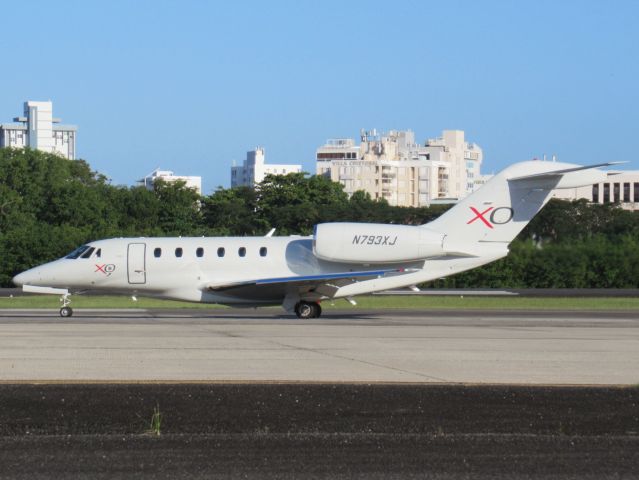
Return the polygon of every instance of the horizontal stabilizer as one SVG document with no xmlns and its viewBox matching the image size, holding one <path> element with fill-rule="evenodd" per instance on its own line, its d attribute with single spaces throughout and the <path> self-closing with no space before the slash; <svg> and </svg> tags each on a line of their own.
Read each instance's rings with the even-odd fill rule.
<svg viewBox="0 0 639 480">
<path fill-rule="evenodd" d="M 510 181 L 515 181 L 533 179 L 546 179 L 563 176 L 565 174 L 578 171 L 585 170 L 607 166 L 622 164 L 627 162 L 608 162 L 604 163 L 596 164 L 585 166 L 579 166 L 571 168 L 563 169 L 552 171 L 516 177 L 508 179 Z"/>
</svg>

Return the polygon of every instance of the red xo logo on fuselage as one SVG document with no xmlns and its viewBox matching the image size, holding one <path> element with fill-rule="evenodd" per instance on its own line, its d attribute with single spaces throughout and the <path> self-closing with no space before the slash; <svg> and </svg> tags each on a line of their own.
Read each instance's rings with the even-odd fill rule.
<svg viewBox="0 0 639 480">
<path fill-rule="evenodd" d="M 481 212 L 476 208 L 472 206 L 468 208 L 476 215 L 466 223 L 470 224 L 478 220 L 491 229 L 495 227 L 492 225 L 501 225 L 509 222 L 513 219 L 514 211 L 511 207 L 489 207 Z M 490 212 L 487 218 L 485 217 Z"/>
<path fill-rule="evenodd" d="M 94 273 L 100 272 L 104 274 L 105 276 L 109 276 L 115 271 L 116 267 L 114 264 L 95 264 L 96 269 Z"/>
</svg>

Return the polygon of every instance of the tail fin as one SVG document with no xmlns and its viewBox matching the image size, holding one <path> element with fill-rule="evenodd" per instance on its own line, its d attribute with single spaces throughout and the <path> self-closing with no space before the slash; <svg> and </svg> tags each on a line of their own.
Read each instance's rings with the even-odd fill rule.
<svg viewBox="0 0 639 480">
<path fill-rule="evenodd" d="M 573 188 L 601 182 L 605 177 L 605 172 L 591 169 L 614 164 L 606 163 L 588 166 L 542 161 L 527 161 L 511 165 L 492 178 L 481 188 L 462 200 L 450 210 L 425 226 L 429 229 L 445 234 L 444 249 L 450 251 L 457 250 L 457 246 L 474 242 L 495 242 L 506 245 L 511 242 L 551 198 L 552 190 L 560 188 Z"/>
</svg>

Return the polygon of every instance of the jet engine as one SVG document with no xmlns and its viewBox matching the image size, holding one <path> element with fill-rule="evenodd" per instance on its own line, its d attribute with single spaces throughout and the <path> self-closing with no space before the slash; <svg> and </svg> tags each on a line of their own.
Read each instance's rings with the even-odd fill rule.
<svg viewBox="0 0 639 480">
<path fill-rule="evenodd" d="M 376 264 L 408 262 L 444 254 L 442 246 L 444 235 L 420 226 L 354 223 L 326 223 L 317 225 L 315 229 L 313 242 L 314 254 L 321 259 L 335 262 Z"/>
</svg>

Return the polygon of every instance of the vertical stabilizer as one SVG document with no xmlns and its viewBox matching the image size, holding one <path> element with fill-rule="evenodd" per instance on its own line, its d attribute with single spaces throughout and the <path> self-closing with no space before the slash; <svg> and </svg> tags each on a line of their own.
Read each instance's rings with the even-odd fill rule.
<svg viewBox="0 0 639 480">
<path fill-rule="evenodd" d="M 554 162 L 536 161 L 527 161 L 514 164 L 497 174 L 478 190 L 462 200 L 451 209 L 435 220 L 427 224 L 427 228 L 445 234 L 445 250 L 451 251 L 456 250 L 459 245 L 466 245 L 476 242 L 492 242 L 504 244 L 510 243 L 551 198 L 553 190 L 559 188 L 571 188 L 598 183 L 606 173 L 592 168 L 608 164 L 601 164 L 585 167 L 577 165 Z"/>
</svg>

